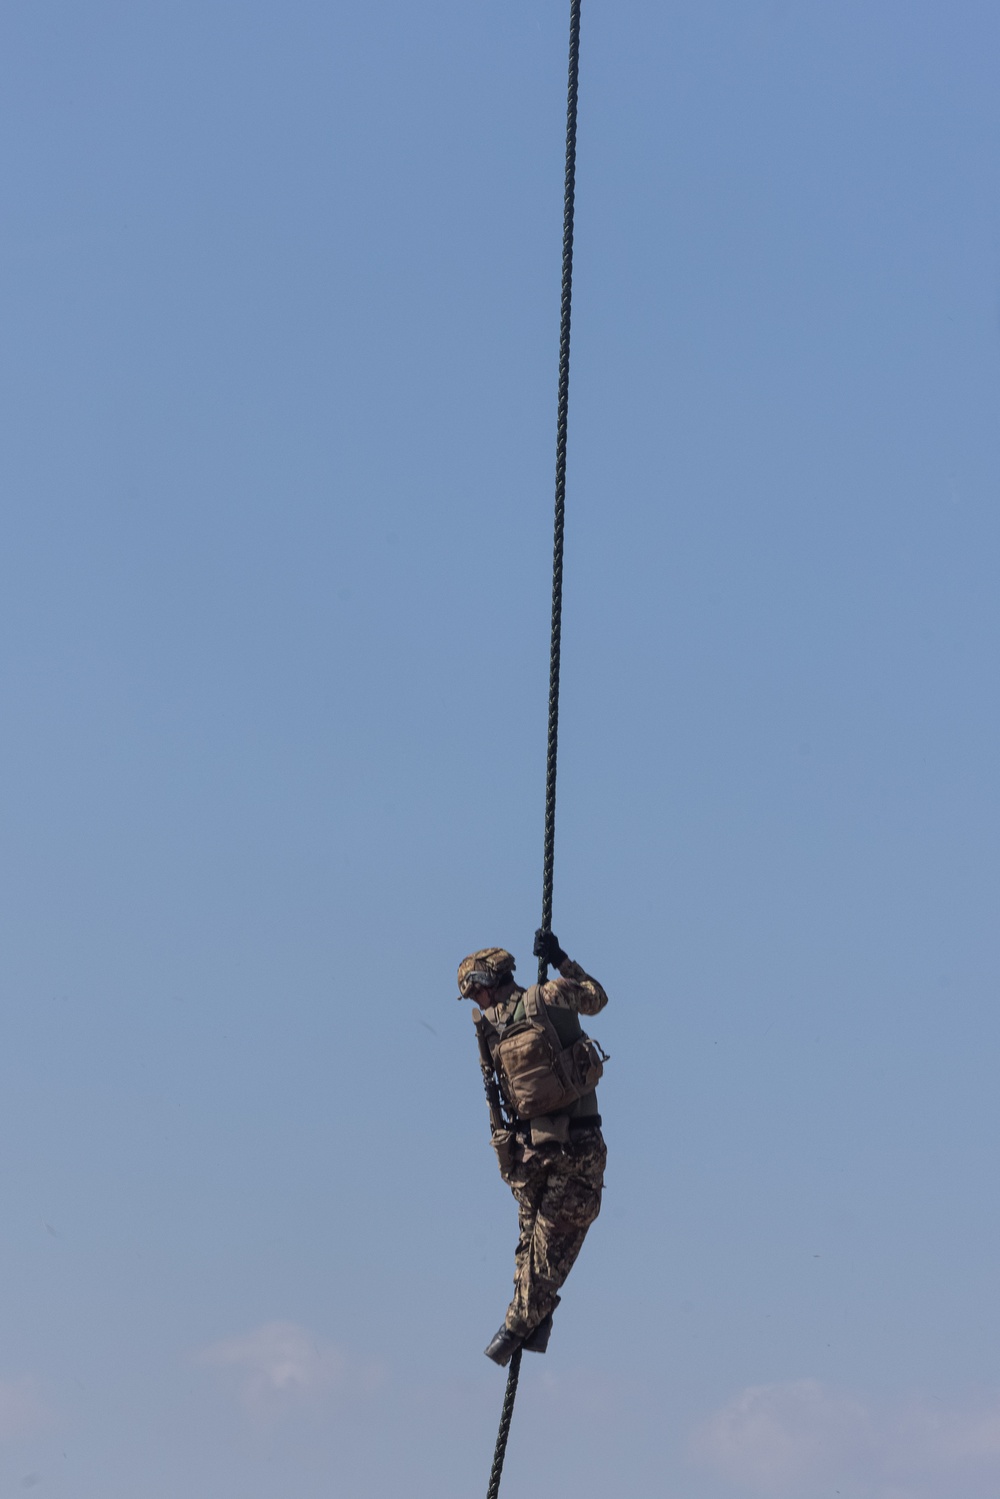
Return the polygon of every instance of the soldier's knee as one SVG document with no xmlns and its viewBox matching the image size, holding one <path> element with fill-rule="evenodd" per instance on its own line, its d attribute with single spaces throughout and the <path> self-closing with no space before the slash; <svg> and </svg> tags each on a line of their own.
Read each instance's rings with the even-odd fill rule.
<svg viewBox="0 0 1000 1499">
<path fill-rule="evenodd" d="M 544 1215 L 562 1231 L 577 1231 L 588 1228 L 599 1215 L 601 1204 L 601 1189 L 584 1180 L 577 1178 L 571 1178 L 564 1183 L 561 1191 L 544 1203 Z"/>
</svg>

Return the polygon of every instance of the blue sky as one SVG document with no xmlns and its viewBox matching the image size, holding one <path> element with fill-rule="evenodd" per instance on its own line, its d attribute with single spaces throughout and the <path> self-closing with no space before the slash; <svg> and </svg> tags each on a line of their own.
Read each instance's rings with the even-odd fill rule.
<svg viewBox="0 0 1000 1499">
<path fill-rule="evenodd" d="M 504 1378 L 481 1354 L 509 1298 L 515 1213 L 494 1169 L 468 1011 L 454 1004 L 456 962 L 478 945 L 508 945 L 528 973 L 540 892 L 566 33 L 564 4 L 458 5 L 11 0 L 0 19 L 2 495 L 2 1000 L 0 1492 L 102 1499 L 456 1498 L 485 1489 Z M 605 1207 L 569 1284 L 548 1356 L 525 1366 L 503 1492 L 709 1499 L 984 1499 L 1000 1485 L 1000 1223 L 996 1206 L 998 997 L 997 590 L 1000 352 L 999 16 L 988 4 L 584 3 L 555 931 L 612 996 L 595 1032 L 613 1057 L 600 1092 L 610 1156 Z"/>
</svg>

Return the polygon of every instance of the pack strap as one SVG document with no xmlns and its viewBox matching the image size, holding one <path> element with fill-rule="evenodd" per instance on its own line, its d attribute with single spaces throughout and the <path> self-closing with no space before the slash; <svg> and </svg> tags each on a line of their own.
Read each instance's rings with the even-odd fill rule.
<svg viewBox="0 0 1000 1499">
<path fill-rule="evenodd" d="M 555 1028 L 544 1003 L 540 998 L 540 985 L 531 985 L 524 993 L 523 998 L 526 1017 L 542 1027 L 556 1054 L 560 1055 L 566 1049 Z"/>
</svg>

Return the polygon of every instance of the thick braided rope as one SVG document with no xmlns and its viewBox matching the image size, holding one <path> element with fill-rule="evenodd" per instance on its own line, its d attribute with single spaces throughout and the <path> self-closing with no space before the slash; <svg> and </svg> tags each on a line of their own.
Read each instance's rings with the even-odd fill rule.
<svg viewBox="0 0 1000 1499">
<path fill-rule="evenodd" d="M 542 929 L 551 931 L 553 894 L 562 600 L 571 323 L 579 54 L 581 0 L 571 0 L 570 40 L 564 204 L 564 216 L 558 393 L 553 558 L 553 571 L 543 871 Z M 547 962 L 539 960 L 538 983 L 546 981 Z"/>
<path fill-rule="evenodd" d="M 557 427 L 552 607 L 543 874 L 542 929 L 551 931 L 554 860 L 556 787 L 565 503 L 568 416 L 578 84 L 581 0 L 571 0 L 563 245 Z M 486 1499 L 498 1499 L 501 1478 L 520 1371 L 522 1350 L 518 1347 L 511 1360 L 488 1491 Z M 546 981 L 547 964 L 540 958 L 538 982 Z"/>
<path fill-rule="evenodd" d="M 501 1477 L 517 1387 L 522 1355 L 520 1346 L 511 1357 L 501 1419 L 490 1477 L 487 1499 L 498 1499 Z"/>
</svg>

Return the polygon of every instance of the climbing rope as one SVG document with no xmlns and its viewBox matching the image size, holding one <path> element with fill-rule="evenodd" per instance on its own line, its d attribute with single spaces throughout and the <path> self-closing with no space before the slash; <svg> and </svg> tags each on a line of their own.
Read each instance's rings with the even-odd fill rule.
<svg viewBox="0 0 1000 1499">
<path fill-rule="evenodd" d="M 561 630 L 570 354 L 578 87 L 581 0 L 571 0 L 571 5 L 563 236 L 554 523 L 552 600 L 543 872 L 542 929 L 551 930 L 553 892 Z M 547 962 L 539 959 L 538 982 L 543 984 L 547 976 Z"/>
<path fill-rule="evenodd" d="M 511 1358 L 500 1424 L 490 1477 L 487 1499 L 497 1499 L 518 1382 L 522 1355 L 522 1349 L 517 1348 Z"/>
<path fill-rule="evenodd" d="M 579 57 L 581 0 L 571 0 L 562 269 L 554 522 L 553 567 L 543 869 L 542 930 L 551 931 L 553 892 L 559 693 L 569 387 Z M 490 1477 L 487 1499 L 497 1499 L 518 1382 L 522 1353 L 519 1347 L 511 1358 L 499 1430 Z M 545 983 L 548 964 L 539 958 L 538 983 Z"/>
</svg>

